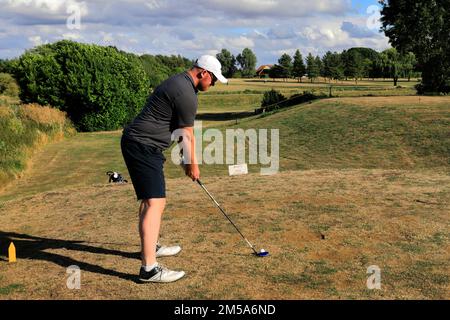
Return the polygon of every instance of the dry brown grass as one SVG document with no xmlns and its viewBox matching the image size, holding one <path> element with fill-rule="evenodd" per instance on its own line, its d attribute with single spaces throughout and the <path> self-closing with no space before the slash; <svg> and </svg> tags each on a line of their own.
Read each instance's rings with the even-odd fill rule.
<svg viewBox="0 0 450 320">
<path fill-rule="evenodd" d="M 337 102 L 356 105 L 361 106 L 372 106 L 395 105 L 403 105 L 407 107 L 409 105 L 417 105 L 423 104 L 424 106 L 440 104 L 448 105 L 450 109 L 450 96 L 400 96 L 402 97 L 397 96 L 398 97 L 347 97 L 336 99 L 330 99 L 327 101 L 333 102 Z"/>
<path fill-rule="evenodd" d="M 9 105 L 12 104 L 20 104 L 20 99 L 17 97 L 13 97 L 5 95 L 0 95 L 0 102 L 3 104 Z"/>
<path fill-rule="evenodd" d="M 379 78 L 375 81 L 369 80 L 359 81 L 356 84 L 354 80 L 343 81 L 332 81 L 331 83 L 323 78 L 319 78 L 312 82 L 309 79 L 303 78 L 302 82 L 292 79 L 286 81 L 282 79 L 261 79 L 253 78 L 249 79 L 243 78 L 231 78 L 227 84 L 218 83 L 210 89 L 210 92 L 231 91 L 242 91 L 246 89 L 251 90 L 269 90 L 274 87 L 282 89 L 292 89 L 308 87 L 328 87 L 330 84 L 334 86 L 343 86 L 352 87 L 357 86 L 394 88 L 393 81 L 386 80 L 382 82 Z M 409 82 L 403 80 L 400 84 L 401 85 L 409 88 L 413 86 L 418 83 L 413 81 Z"/>
<path fill-rule="evenodd" d="M 31 167 L 32 157 L 44 146 L 51 142 L 56 142 L 61 140 L 66 136 L 76 135 L 76 131 L 64 112 L 49 106 L 41 106 L 37 104 L 27 104 L 23 105 L 18 102 L 14 104 L 14 99 L 7 99 L 0 95 L 0 150 L 2 154 L 0 165 L 0 191 L 4 190 L 9 187 L 14 180 L 26 174 L 26 170 Z"/>
<path fill-rule="evenodd" d="M 67 119 L 66 113 L 59 110 L 55 108 L 48 106 L 43 106 L 36 104 L 24 104 L 19 109 L 19 114 L 23 117 L 31 120 L 37 123 L 47 125 L 58 125 L 62 126 L 66 123 Z"/>
<path fill-rule="evenodd" d="M 18 249 L 18 263 L 12 264 L 0 260 L 0 298 L 9 299 L 326 299 L 450 299 L 449 244 L 450 176 L 430 171 L 417 172 L 393 170 L 312 170 L 286 172 L 272 176 L 251 175 L 238 177 L 208 178 L 204 182 L 250 241 L 271 252 L 268 258 L 255 258 L 241 238 L 202 191 L 185 178 L 167 180 L 168 202 L 162 230 L 162 243 L 180 243 L 184 247 L 179 256 L 159 260 L 168 266 L 185 270 L 188 276 L 173 284 L 139 284 L 135 282 L 140 262 L 137 258 L 139 243 L 137 231 L 137 205 L 131 185 L 99 185 L 48 192 L 8 202 L 0 207 L 0 255 L 5 259 L 5 249 L 13 239 Z M 380 266 L 382 274 L 382 289 L 371 291 L 366 288 L 367 268 L 371 265 Z M 82 269 L 81 290 L 68 290 L 66 268 L 74 263 Z"/>
<path fill-rule="evenodd" d="M 11 108 L 5 105 L 0 105 L 0 118 L 8 118 L 12 115 L 12 111 Z"/>
</svg>

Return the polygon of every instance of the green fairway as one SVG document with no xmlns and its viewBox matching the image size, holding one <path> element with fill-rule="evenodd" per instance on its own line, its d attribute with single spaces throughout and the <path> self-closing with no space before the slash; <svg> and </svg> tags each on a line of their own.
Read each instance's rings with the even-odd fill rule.
<svg viewBox="0 0 450 320">
<path fill-rule="evenodd" d="M 225 129 L 278 129 L 280 136 L 280 170 L 375 168 L 388 169 L 416 169 L 435 168 L 440 171 L 449 169 L 450 149 L 450 99 L 442 97 L 422 98 L 421 102 L 415 97 L 399 97 L 383 98 L 369 97 L 363 98 L 326 99 L 309 104 L 292 107 L 269 116 L 254 116 L 239 120 L 238 125 L 233 121 L 226 123 L 218 121 L 216 127 L 225 135 Z M 120 150 L 120 142 L 121 130 L 116 132 L 84 133 L 46 147 L 34 158 L 32 166 L 22 179 L 15 181 L 0 197 L 3 200 L 67 187 L 107 183 L 106 171 L 110 170 L 122 172 L 129 178 Z M 200 165 L 202 176 L 227 176 L 227 164 Z M 171 149 L 165 152 L 167 160 L 165 168 L 167 179 L 183 176 L 182 170 L 171 162 Z M 262 165 L 249 165 L 249 171 L 255 173 L 260 172 Z"/>
</svg>

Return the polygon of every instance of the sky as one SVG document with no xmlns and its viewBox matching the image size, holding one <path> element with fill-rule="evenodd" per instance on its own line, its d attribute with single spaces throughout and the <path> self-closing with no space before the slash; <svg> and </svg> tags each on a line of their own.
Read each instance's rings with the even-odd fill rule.
<svg viewBox="0 0 450 320">
<path fill-rule="evenodd" d="M 203 54 L 216 54 L 224 48 L 236 56 L 245 48 L 249 48 L 257 55 L 257 65 L 275 63 L 283 53 L 293 55 L 298 48 L 304 57 L 309 53 L 321 56 L 328 51 L 340 51 L 353 47 L 367 47 L 380 51 L 390 47 L 388 40 L 379 30 L 379 12 L 377 0 L 157 0 L 93 0 L 89 1 L 69 0 L 0 0 L 0 59 L 8 59 L 18 57 L 26 50 L 42 44 L 51 43 L 64 39 L 101 45 L 111 45 L 125 51 L 140 54 L 180 55 L 192 60 Z"/>
</svg>

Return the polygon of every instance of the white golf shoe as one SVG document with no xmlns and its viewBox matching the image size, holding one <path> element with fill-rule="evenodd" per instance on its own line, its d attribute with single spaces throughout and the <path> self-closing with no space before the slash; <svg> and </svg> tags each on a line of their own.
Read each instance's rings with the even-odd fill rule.
<svg viewBox="0 0 450 320">
<path fill-rule="evenodd" d="M 156 251 L 156 256 L 157 258 L 160 257 L 172 256 L 177 254 L 181 251 L 181 247 L 179 246 L 164 246 L 157 244 Z"/>
<path fill-rule="evenodd" d="M 147 272 L 144 267 L 141 267 L 139 276 L 139 280 L 144 282 L 167 283 L 176 281 L 184 277 L 185 273 L 184 271 L 173 271 L 166 268 L 160 265 L 158 265 L 151 270 Z"/>
</svg>

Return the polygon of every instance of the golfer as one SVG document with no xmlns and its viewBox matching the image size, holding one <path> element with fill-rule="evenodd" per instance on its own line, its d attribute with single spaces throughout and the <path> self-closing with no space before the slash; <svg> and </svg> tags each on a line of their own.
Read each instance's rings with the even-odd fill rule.
<svg viewBox="0 0 450 320">
<path fill-rule="evenodd" d="M 190 70 L 171 77 L 160 84 L 148 99 L 146 104 L 141 112 L 123 132 L 121 143 L 122 153 L 132 181 L 137 198 L 141 201 L 139 209 L 139 230 L 141 242 L 141 254 L 142 264 L 139 274 L 139 280 L 147 282 L 172 282 L 181 278 L 185 275 L 184 271 L 172 271 L 158 264 L 156 258 L 175 255 L 181 251 L 181 246 L 161 246 L 158 241 L 162 215 L 166 204 L 165 181 L 163 170 L 165 159 L 163 151 L 169 148 L 172 143 L 172 133 L 176 130 L 181 133 L 183 141 L 184 168 L 185 174 L 195 181 L 200 178 L 200 173 L 194 150 L 195 143 L 193 129 L 198 103 L 197 95 L 198 91 L 207 91 L 218 80 L 224 83 L 228 83 L 221 72 L 221 64 L 214 56 L 204 55 L 198 59 Z"/>
</svg>

